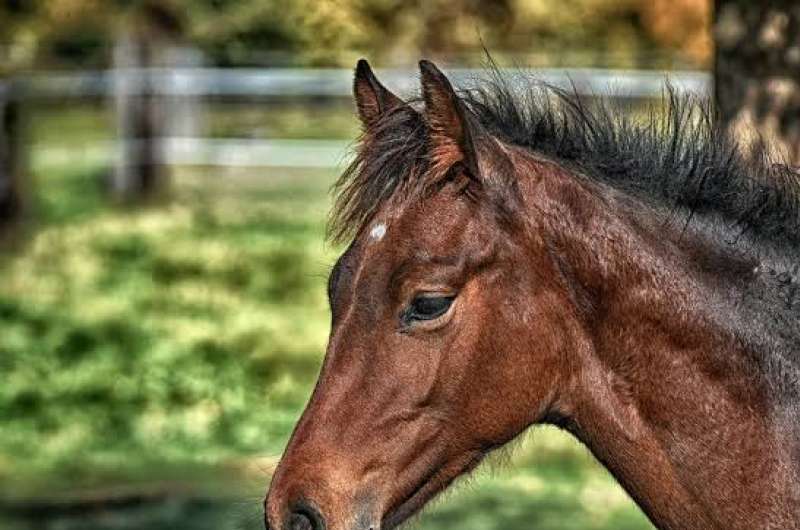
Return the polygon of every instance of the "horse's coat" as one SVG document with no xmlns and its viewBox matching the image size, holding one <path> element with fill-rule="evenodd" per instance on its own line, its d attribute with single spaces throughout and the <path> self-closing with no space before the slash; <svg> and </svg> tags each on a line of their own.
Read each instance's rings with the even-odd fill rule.
<svg viewBox="0 0 800 530">
<path fill-rule="evenodd" d="M 578 437 L 622 484 L 659 529 L 800 529 L 800 185 L 793 169 L 740 156 L 733 142 L 715 129 L 710 113 L 671 96 L 666 116 L 635 123 L 604 106 L 594 107 L 554 89 L 533 87 L 516 96 L 498 78 L 486 89 L 459 93 L 432 63 L 421 62 L 422 100 L 405 103 L 383 87 L 363 60 L 357 67 L 354 91 L 364 133 L 357 158 L 340 180 L 331 228 L 334 238 L 352 240 L 328 279 L 333 328 L 319 381 L 274 476 L 266 502 L 267 525 L 275 530 L 387 530 L 402 522 L 490 452 L 536 423 L 556 424 Z M 391 232 L 377 219 L 391 219 Z"/>
</svg>

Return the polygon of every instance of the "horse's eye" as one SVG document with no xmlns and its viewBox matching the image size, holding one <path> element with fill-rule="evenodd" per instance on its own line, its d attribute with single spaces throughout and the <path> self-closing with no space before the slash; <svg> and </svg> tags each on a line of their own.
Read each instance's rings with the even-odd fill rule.
<svg viewBox="0 0 800 530">
<path fill-rule="evenodd" d="M 421 295 L 416 297 L 404 312 L 403 319 L 405 323 L 411 323 L 415 321 L 419 321 L 432 320 L 446 313 L 454 300 L 454 296 L 439 296 Z"/>
</svg>

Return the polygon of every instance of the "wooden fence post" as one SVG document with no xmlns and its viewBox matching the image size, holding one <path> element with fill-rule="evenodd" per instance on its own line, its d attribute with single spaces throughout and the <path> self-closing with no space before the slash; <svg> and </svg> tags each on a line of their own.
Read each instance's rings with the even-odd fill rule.
<svg viewBox="0 0 800 530">
<path fill-rule="evenodd" d="M 4 230 L 20 218 L 23 210 L 22 175 L 22 150 L 23 146 L 20 110 L 20 103 L 16 98 L 11 81 L 4 82 L 0 81 L 0 229 Z"/>
<path fill-rule="evenodd" d="M 114 102 L 117 121 L 118 149 L 112 184 L 112 192 L 115 197 L 122 200 L 130 200 L 153 194 L 163 185 L 163 170 L 156 159 L 157 143 L 156 116 L 152 95 L 148 94 L 149 84 L 143 70 L 147 65 L 147 45 L 127 32 L 122 34 L 114 49 Z"/>
<path fill-rule="evenodd" d="M 182 23 L 168 8 L 157 2 L 149 2 L 142 5 L 128 31 L 123 32 L 114 49 L 114 103 L 116 112 L 119 148 L 112 183 L 112 192 L 117 198 L 125 200 L 144 199 L 162 195 L 168 187 L 168 171 L 165 158 L 165 139 L 173 133 L 178 122 L 184 125 L 192 120 L 176 118 L 175 113 L 190 113 L 182 95 L 166 95 L 161 85 L 177 67 L 195 66 L 197 53 L 182 51 Z"/>
</svg>

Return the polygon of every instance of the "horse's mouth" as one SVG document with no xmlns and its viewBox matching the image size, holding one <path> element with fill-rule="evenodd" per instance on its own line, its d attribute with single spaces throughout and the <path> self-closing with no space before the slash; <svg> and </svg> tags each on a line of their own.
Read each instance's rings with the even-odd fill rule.
<svg viewBox="0 0 800 530">
<path fill-rule="evenodd" d="M 472 452 L 452 462 L 445 462 L 434 468 L 424 476 L 417 486 L 413 489 L 383 517 L 380 530 L 391 530 L 413 515 L 437 494 L 445 489 L 457 478 L 475 468 L 485 455 L 485 451 Z"/>
<path fill-rule="evenodd" d="M 381 524 L 381 530 L 390 530 L 400 524 L 412 515 L 437 493 L 435 485 L 435 478 L 441 473 L 446 464 L 442 464 L 427 474 L 423 480 L 392 509 L 384 517 Z"/>
</svg>

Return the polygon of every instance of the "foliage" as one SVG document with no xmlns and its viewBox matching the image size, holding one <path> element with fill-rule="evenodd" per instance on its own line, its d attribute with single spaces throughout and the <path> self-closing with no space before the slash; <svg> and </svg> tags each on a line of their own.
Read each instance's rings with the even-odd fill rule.
<svg viewBox="0 0 800 530">
<path fill-rule="evenodd" d="M 505 55 L 524 64 L 549 64 L 631 66 L 669 66 L 674 55 L 681 62 L 704 67 L 710 60 L 709 18 L 711 9 L 709 0 L 654 1 L 628 0 L 413 0 L 297 0 L 290 3 L 276 0 L 179 0 L 159 3 L 159 9 L 170 9 L 185 23 L 189 39 L 205 50 L 213 63 L 226 65 L 277 64 L 332 66 L 351 66 L 358 56 L 366 55 L 383 64 L 407 64 L 422 55 L 442 57 L 460 62 L 473 63 L 483 60 L 481 41 L 497 55 Z M 35 63 L 48 64 L 97 65 L 109 61 L 112 40 L 137 8 L 151 0 L 41 0 L 29 2 L 6 0 L 0 4 L 0 25 L 6 29 L 3 39 L 7 47 L 0 64 L 23 66 Z"/>
<path fill-rule="evenodd" d="M 712 51 L 711 26 L 712 6 L 709 0 L 656 0 L 645 3 L 645 8 L 642 13 L 644 25 L 657 41 L 663 45 L 672 48 L 681 49 L 699 64 L 710 64 Z"/>
</svg>

